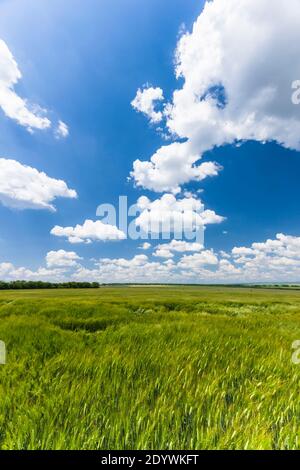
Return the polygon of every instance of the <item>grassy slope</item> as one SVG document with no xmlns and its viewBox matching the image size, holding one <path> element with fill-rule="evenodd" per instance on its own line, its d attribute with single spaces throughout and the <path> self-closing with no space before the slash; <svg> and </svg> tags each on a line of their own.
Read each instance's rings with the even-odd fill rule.
<svg viewBox="0 0 300 470">
<path fill-rule="evenodd" d="M 181 287 L 108 287 L 97 290 L 15 291 L 0 292 L 0 339 L 7 343 L 8 364 L 0 367 L 0 449 L 11 449 L 119 449 L 146 448 L 151 449 L 220 448 L 300 448 L 298 438 L 300 427 L 300 367 L 291 363 L 291 343 L 300 337 L 300 291 Z"/>
</svg>

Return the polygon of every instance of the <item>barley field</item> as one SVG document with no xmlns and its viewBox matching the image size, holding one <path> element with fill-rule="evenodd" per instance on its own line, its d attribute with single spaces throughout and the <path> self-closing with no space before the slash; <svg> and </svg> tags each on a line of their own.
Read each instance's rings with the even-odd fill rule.
<svg viewBox="0 0 300 470">
<path fill-rule="evenodd" d="M 7 365 L 0 365 L 0 449 L 300 449 L 300 366 L 292 363 L 292 343 L 300 338 L 300 291 L 295 290 L 206 287 L 124 287 L 92 289 L 62 290 L 0 291 L 0 339 L 7 344 Z"/>
</svg>

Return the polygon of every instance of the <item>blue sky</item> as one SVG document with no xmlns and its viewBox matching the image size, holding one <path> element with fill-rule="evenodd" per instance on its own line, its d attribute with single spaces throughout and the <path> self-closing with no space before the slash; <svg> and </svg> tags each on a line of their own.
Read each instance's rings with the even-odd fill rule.
<svg viewBox="0 0 300 470">
<path fill-rule="evenodd" d="M 198 70 L 197 48 L 209 50 L 209 44 L 201 43 L 201 33 L 196 32 L 182 52 L 183 76 L 175 78 L 174 53 L 183 31 L 191 32 L 194 23 L 200 16 L 205 2 L 192 0 L 102 0 L 82 0 L 4 1 L 0 2 L 0 36 L 14 58 L 23 77 L 13 86 L 17 95 L 43 108 L 51 123 L 50 128 L 31 130 L 0 109 L 0 137 L 1 157 L 32 167 L 52 178 L 64 181 L 68 188 L 76 191 L 78 197 L 57 197 L 53 202 L 57 211 L 0 206 L 0 263 L 9 263 L 14 267 L 3 272 L 2 278 L 29 277 L 37 278 L 48 252 L 75 252 L 81 260 L 71 265 L 77 272 L 62 271 L 63 263 L 48 262 L 49 273 L 40 273 L 47 278 L 104 279 L 91 259 L 114 259 L 108 270 L 108 281 L 118 279 L 112 269 L 120 264 L 119 259 L 134 260 L 136 256 L 143 257 L 132 263 L 129 279 L 134 279 L 135 265 L 155 273 L 159 262 L 163 267 L 162 280 L 185 282 L 217 282 L 227 278 L 226 270 L 218 276 L 206 275 L 209 266 L 216 272 L 221 259 L 228 260 L 234 247 L 251 248 L 253 243 L 276 239 L 277 234 L 288 236 L 290 241 L 280 241 L 285 253 L 268 252 L 264 260 L 266 267 L 261 273 L 253 263 L 257 253 L 248 253 L 241 264 L 231 259 L 233 281 L 289 280 L 289 269 L 283 261 L 281 272 L 269 270 L 268 258 L 280 257 L 293 259 L 292 281 L 299 279 L 297 254 L 289 258 L 290 244 L 294 245 L 299 239 L 300 162 L 298 145 L 293 137 L 299 127 L 289 132 L 289 113 L 298 127 L 300 109 L 289 102 L 286 109 L 280 104 L 259 105 L 254 129 L 238 127 L 236 116 L 231 121 L 236 133 L 229 134 L 219 124 L 222 140 L 214 135 L 206 145 L 199 137 L 213 133 L 196 120 L 183 122 L 181 116 L 187 108 L 187 115 L 194 116 L 194 109 L 186 107 L 196 79 L 192 77 L 195 70 L 207 78 L 207 84 L 197 83 L 199 90 L 204 85 L 208 91 L 217 72 L 200 57 Z M 140 242 L 130 240 L 96 241 L 72 244 L 66 239 L 49 233 L 54 226 L 74 227 L 88 219 L 96 220 L 96 208 L 101 202 L 117 205 L 119 195 L 127 195 L 130 203 L 135 203 L 139 197 L 146 196 L 151 201 L 161 198 L 165 194 L 173 194 L 177 200 L 191 197 L 201 199 L 207 209 L 224 218 L 223 222 L 209 223 L 205 231 L 205 253 L 213 259 L 206 264 L 201 257 L 203 252 L 186 249 L 161 257 L 140 250 Z M 219 166 L 218 175 L 200 180 L 191 178 L 180 184 L 181 192 L 176 191 L 176 182 L 156 191 L 152 184 L 140 185 L 137 173 L 129 182 L 128 178 L 136 160 L 149 161 L 155 151 L 174 142 L 191 142 L 190 151 L 198 152 L 202 162 L 214 162 Z M 149 124 L 149 118 L 130 105 L 138 90 L 162 89 L 165 102 L 174 104 L 172 120 L 178 135 L 165 139 L 157 127 L 167 133 L 165 122 Z M 244 123 L 249 92 L 249 107 L 252 113 L 254 90 L 260 96 L 251 79 L 243 91 L 245 98 L 243 107 L 233 93 L 249 78 L 246 72 L 237 69 L 237 78 L 224 76 L 230 98 L 236 101 L 236 113 Z M 229 15 L 232 22 L 236 21 L 223 2 L 216 0 L 214 17 Z M 175 117 L 173 90 L 184 90 L 184 83 L 189 84 L 188 90 L 184 91 Z M 291 95 L 290 84 L 299 77 L 294 70 L 278 81 L 288 85 L 287 96 Z M 69 134 L 65 137 L 55 135 L 60 120 L 67 124 Z M 278 124 L 268 130 L 264 114 L 278 119 Z M 168 272 L 164 267 L 168 261 L 182 264 Z M 224 50 L 235 65 L 233 45 Z M 249 280 L 245 274 L 248 261 L 253 273 Z M 192 66 L 187 58 L 189 47 L 194 56 Z M 152 101 L 156 109 L 164 110 L 163 103 Z M 205 109 L 207 120 L 211 119 L 211 109 Z M 190 269 L 187 263 L 191 263 L 192 277 L 186 276 Z M 274 75 L 273 65 L 269 65 L 269 73 Z M 32 108 L 35 114 L 40 115 L 42 111 Z M 228 73 L 225 64 L 221 73 Z M 126 279 L 126 270 L 119 279 Z M 276 18 L 272 25 L 276 32 Z M 209 11 L 205 16 L 211 21 Z M 221 33 L 227 38 L 227 30 Z M 268 72 L 260 69 L 261 75 Z"/>
</svg>

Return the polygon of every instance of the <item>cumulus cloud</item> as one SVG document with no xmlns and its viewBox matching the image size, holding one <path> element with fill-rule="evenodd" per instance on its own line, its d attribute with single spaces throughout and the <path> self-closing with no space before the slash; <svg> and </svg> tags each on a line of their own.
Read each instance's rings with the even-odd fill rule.
<svg viewBox="0 0 300 470">
<path fill-rule="evenodd" d="M 181 268 L 188 269 L 197 270 L 198 267 L 202 267 L 204 265 L 218 265 L 219 260 L 213 251 L 214 250 L 205 250 L 201 252 L 193 254 L 194 255 L 184 255 L 180 261 L 179 263 L 179 267 Z"/>
<path fill-rule="evenodd" d="M 47 269 L 42 267 L 34 271 L 25 267 L 15 267 L 12 263 L 6 262 L 2 262 L 0 265 L 0 278 L 5 281 L 18 280 L 39 280 L 50 281 L 50 280 L 59 282 L 64 280 L 64 273 L 62 273 L 60 269 Z"/>
<path fill-rule="evenodd" d="M 191 153 L 191 148 L 189 142 L 183 143 L 173 142 L 171 145 L 161 147 L 151 158 L 150 161 L 146 161 L 136 160 L 133 164 L 133 170 L 130 175 L 135 181 L 137 186 L 143 187 L 158 192 L 170 191 L 175 194 L 180 192 L 180 185 L 187 183 L 191 180 L 201 181 L 208 177 L 217 176 L 222 167 L 214 162 L 204 162 L 198 165 L 194 165 L 199 159 L 199 153 Z"/>
<path fill-rule="evenodd" d="M 195 242 L 189 242 L 182 240 L 176 240 L 174 239 L 169 243 L 158 245 L 157 249 L 165 249 L 170 251 L 173 252 L 173 251 L 178 253 L 189 252 L 197 252 L 202 250 L 203 248 L 203 244 Z"/>
<path fill-rule="evenodd" d="M 221 223 L 224 219 L 213 211 L 205 210 L 201 201 L 192 197 L 178 199 L 172 194 L 164 194 L 162 197 L 151 202 L 147 197 L 143 196 L 138 199 L 137 205 L 141 212 L 135 221 L 137 226 L 141 228 L 146 233 L 158 234 L 161 233 L 177 233 L 182 236 L 184 232 L 187 236 L 188 234 L 202 228 L 208 224 Z"/>
<path fill-rule="evenodd" d="M 22 77 L 22 75 L 14 58 L 8 47 L 4 41 L 0 39 L 0 106 L 7 117 L 11 118 L 30 131 L 34 129 L 48 129 L 51 125 L 50 120 L 44 116 L 45 113 L 43 109 L 36 105 L 31 105 L 17 94 L 14 88 Z"/>
<path fill-rule="evenodd" d="M 145 251 L 150 249 L 151 248 L 151 244 L 147 242 L 143 243 L 139 248 L 139 249 L 144 250 L 145 250 Z"/>
<path fill-rule="evenodd" d="M 232 249 L 232 254 L 235 264 L 242 267 L 242 269 L 246 271 L 248 276 L 259 277 L 265 276 L 268 278 L 275 278 L 277 276 L 286 278 L 294 278 L 300 275 L 300 237 L 289 236 L 282 234 L 277 234 L 276 239 L 268 239 L 267 241 L 259 243 L 254 243 L 249 247 L 236 247 Z"/>
<path fill-rule="evenodd" d="M 70 243 L 76 244 L 77 243 L 90 243 L 93 241 L 101 241 L 118 240 L 122 240 L 126 238 L 126 235 L 115 226 L 113 225 L 105 224 L 99 220 L 97 221 L 87 220 L 81 225 L 77 225 L 74 227 L 66 227 L 56 226 L 51 230 L 51 234 L 60 237 L 66 237 Z"/>
<path fill-rule="evenodd" d="M 46 209 L 54 211 L 56 207 L 51 203 L 58 197 L 73 198 L 77 197 L 76 191 L 68 188 L 67 184 L 64 181 L 51 178 L 43 172 L 39 172 L 38 170 L 29 166 L 23 165 L 15 160 L 0 158 L 0 200 L 3 205 L 11 208 L 22 209 Z"/>
<path fill-rule="evenodd" d="M 78 256 L 76 252 L 70 251 L 68 252 L 64 250 L 59 250 L 57 251 L 51 251 L 47 253 L 46 258 L 46 263 L 48 268 L 57 267 L 72 267 L 77 266 L 79 260 L 83 259 L 82 258 Z"/>
<path fill-rule="evenodd" d="M 148 256 L 142 255 L 129 259 L 100 259 L 95 269 L 90 270 L 80 266 L 74 275 L 76 279 L 81 280 L 87 279 L 102 282 L 143 282 L 214 283 L 253 283 L 300 282 L 300 237 L 296 237 L 279 234 L 274 238 L 261 243 L 254 243 L 249 247 L 236 247 L 227 253 L 223 251 L 217 252 L 211 249 L 203 249 L 192 254 L 183 254 L 184 245 L 177 245 L 183 256 L 176 262 L 168 256 L 173 254 L 166 243 L 159 249 L 157 257 L 166 258 L 166 261 L 151 261 Z"/>
<path fill-rule="evenodd" d="M 160 247 L 161 248 L 157 248 L 153 256 L 155 257 L 164 258 L 168 259 L 174 257 L 174 255 L 168 248 Z"/>
<path fill-rule="evenodd" d="M 156 111 L 155 108 L 156 103 L 164 100 L 163 94 L 163 90 L 160 88 L 146 87 L 146 88 L 138 90 L 135 98 L 131 103 L 132 107 L 137 111 L 142 113 L 148 117 L 151 123 L 159 123 L 163 117 L 163 113 L 160 111 Z"/>
<path fill-rule="evenodd" d="M 140 267 L 145 265 L 148 261 L 148 256 L 144 255 L 137 255 L 132 258 L 132 259 L 128 260 L 123 258 L 112 259 L 108 258 L 104 258 L 100 260 L 99 265 L 102 266 L 114 266 L 128 269 L 129 268 Z"/>
<path fill-rule="evenodd" d="M 95 269 L 87 269 L 83 267 L 79 268 L 74 274 L 74 279 L 79 281 L 85 279 L 93 280 L 104 283 L 109 282 L 111 283 L 116 282 L 130 283 L 141 282 L 146 283 L 167 282 L 171 282 L 176 279 L 176 275 L 172 273 L 172 270 L 170 264 L 162 264 L 164 263 L 150 261 L 146 255 L 137 255 L 130 259 L 116 258 L 118 259 L 100 259 Z"/>
<path fill-rule="evenodd" d="M 234 247 L 230 252 L 217 252 L 212 249 L 201 249 L 191 254 L 184 254 L 189 251 L 187 246 L 169 243 L 172 249 L 165 244 L 158 248 L 154 261 L 148 255 L 140 254 L 128 259 L 124 258 L 102 258 L 95 262 L 93 269 L 85 267 L 76 253 L 62 250 L 49 252 L 46 257 L 47 268 L 41 267 L 34 271 L 25 267 L 17 267 L 9 262 L 0 262 L 0 278 L 4 280 L 22 279 L 26 280 L 79 281 L 96 281 L 102 283 L 208 283 L 299 283 L 300 277 L 300 237 L 279 234 L 273 239 L 254 243 L 248 247 Z M 182 256 L 176 261 L 171 256 L 177 251 Z"/>
<path fill-rule="evenodd" d="M 192 32 L 184 34 L 178 44 L 176 54 L 176 77 L 183 79 L 183 86 L 174 92 L 172 102 L 166 107 L 165 114 L 167 126 L 171 134 L 185 141 L 160 148 L 149 160 L 144 162 L 137 160 L 134 164 L 132 175 L 138 185 L 157 191 L 178 191 L 180 186 L 188 181 L 201 179 L 196 163 L 205 152 L 219 146 L 253 140 L 263 143 L 273 141 L 286 148 L 300 150 L 300 118 L 298 108 L 291 103 L 291 83 L 300 76 L 299 50 L 300 34 L 299 26 L 300 18 L 299 0 L 290 0 L 288 6 L 281 0 L 272 1 L 272 14 L 270 14 L 270 0 L 214 0 L 206 3 L 204 9 L 193 26 Z"/>
</svg>

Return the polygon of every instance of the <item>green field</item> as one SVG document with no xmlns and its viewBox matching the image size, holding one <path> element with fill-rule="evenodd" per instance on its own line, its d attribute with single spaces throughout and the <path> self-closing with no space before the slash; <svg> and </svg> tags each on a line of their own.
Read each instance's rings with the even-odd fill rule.
<svg viewBox="0 0 300 470">
<path fill-rule="evenodd" d="M 300 366 L 292 364 L 292 342 L 300 338 L 300 291 L 203 287 L 129 287 L 78 290 L 0 291 L 0 339 L 7 344 L 7 365 L 0 365 L 0 449 L 300 449 Z"/>
</svg>

